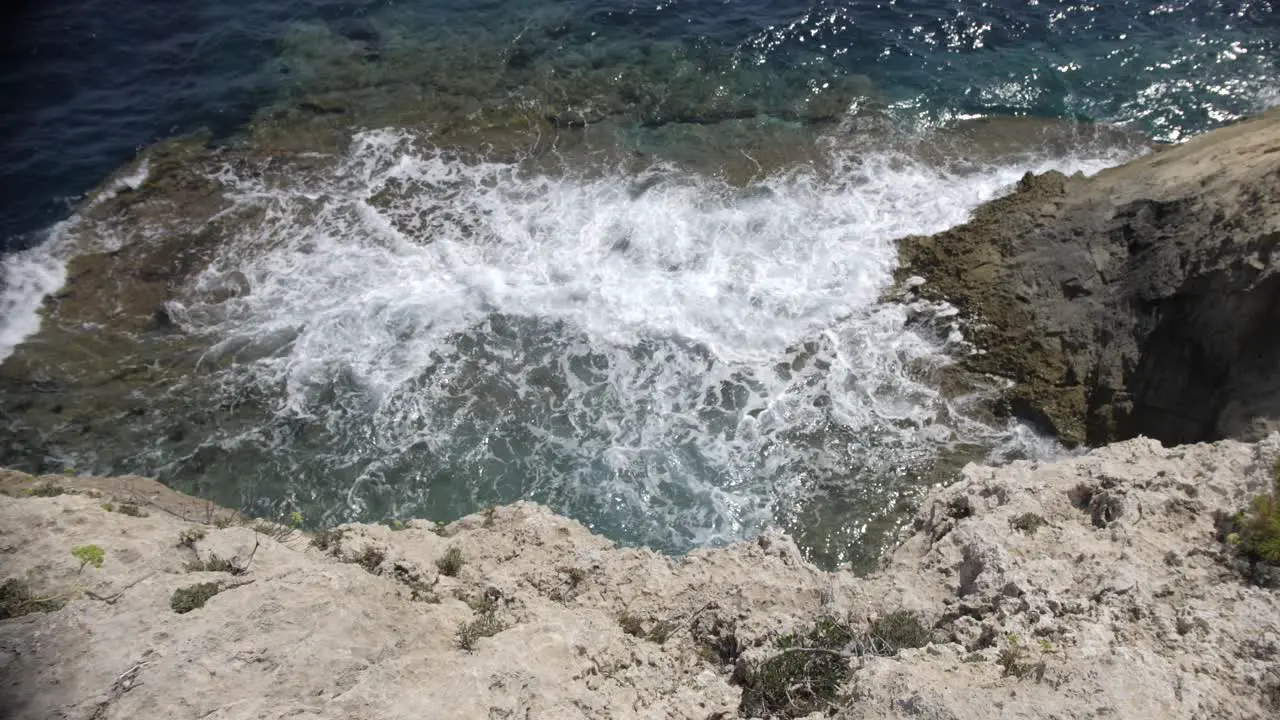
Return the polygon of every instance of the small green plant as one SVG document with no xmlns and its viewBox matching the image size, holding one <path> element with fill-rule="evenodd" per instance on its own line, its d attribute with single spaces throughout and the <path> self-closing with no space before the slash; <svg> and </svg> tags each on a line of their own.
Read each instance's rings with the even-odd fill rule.
<svg viewBox="0 0 1280 720">
<path fill-rule="evenodd" d="M 407 528 L 406 522 L 398 519 L 392 519 L 389 523 L 389 528 L 393 531 L 401 531 Z"/>
<path fill-rule="evenodd" d="M 471 653 L 476 647 L 478 640 L 483 637 L 491 637 L 506 629 L 506 625 L 497 617 L 496 612 L 481 612 L 473 621 L 461 623 L 458 627 L 456 638 L 456 642 L 459 648 Z"/>
<path fill-rule="evenodd" d="M 1043 680 L 1047 665 L 1042 661 L 1033 663 L 1028 660 L 1026 651 L 1019 638 L 1016 634 L 1008 634 L 1006 638 L 1006 645 L 999 653 L 997 661 L 1002 668 L 1004 675 L 1024 679 L 1029 677 L 1039 680 Z"/>
<path fill-rule="evenodd" d="M 442 575 L 453 577 L 458 574 L 465 563 L 464 557 L 460 548 L 456 546 L 450 546 L 443 556 L 436 561 L 437 568 Z"/>
<path fill-rule="evenodd" d="M 571 589 L 576 588 L 585 580 L 587 574 L 585 570 L 577 567 L 568 566 L 560 569 L 564 572 Z"/>
<path fill-rule="evenodd" d="M 744 715 L 794 718 L 830 710 L 838 700 L 839 689 L 847 679 L 851 658 L 863 656 L 892 656 L 905 649 L 925 647 L 933 641 L 932 632 L 913 611 L 898 610 L 871 621 L 865 630 L 856 633 L 847 623 L 832 617 L 820 618 L 809 630 L 784 636 L 776 642 L 778 653 L 762 663 L 745 683 L 740 710 Z"/>
<path fill-rule="evenodd" d="M 206 531 L 204 527 L 195 526 L 187 529 L 181 532 L 177 543 L 177 547 L 185 547 L 190 549 L 194 549 L 196 544 L 206 536 Z"/>
<path fill-rule="evenodd" d="M 207 582 L 189 586 L 175 590 L 171 597 L 170 604 L 172 610 L 178 614 L 184 614 L 204 606 L 209 599 L 217 595 L 223 589 L 220 583 L 214 582 Z"/>
<path fill-rule="evenodd" d="M 1234 519 L 1232 532 L 1227 534 L 1226 541 L 1237 548 L 1244 556 L 1253 561 L 1274 565 L 1280 565 L 1280 461 L 1273 471 L 1273 487 L 1271 491 L 1255 497 L 1249 509 L 1236 515 Z"/>
<path fill-rule="evenodd" d="M 916 613 L 905 610 L 899 610 L 872 621 L 866 635 L 866 646 L 872 654 L 888 656 L 896 655 L 900 650 L 918 648 L 928 645 L 933 640 L 931 630 L 922 623 Z"/>
<path fill-rule="evenodd" d="M 76 559 L 80 561 L 80 566 L 77 572 L 81 572 L 86 565 L 91 565 L 96 568 L 101 568 L 105 558 L 105 553 L 104 549 L 96 545 L 84 545 L 74 547 L 70 552 Z"/>
<path fill-rule="evenodd" d="M 1015 529 L 1029 535 L 1034 535 L 1039 529 L 1047 524 L 1046 519 L 1035 513 L 1029 512 L 1014 518 L 1010 522 L 1011 526 Z"/>
<path fill-rule="evenodd" d="M 837 701 L 840 688 L 847 678 L 849 658 L 846 649 L 855 639 L 854 633 L 843 623 L 829 617 L 820 619 L 807 631 L 783 636 L 776 644 L 779 652 L 761 664 L 746 680 L 740 706 L 740 714 L 750 717 L 800 718 L 815 712 L 827 712 Z"/>
<path fill-rule="evenodd" d="M 33 596 L 27 584 L 20 580 L 11 578 L 0 584 L 0 620 L 14 618 L 37 612 L 47 613 L 60 609 L 66 602 L 65 598 L 59 597 L 38 598 Z"/>
<path fill-rule="evenodd" d="M 67 491 L 63 488 L 50 482 L 44 482 L 40 484 L 23 490 L 24 495 L 30 497 L 39 497 L 44 498 L 55 497 L 67 494 Z"/>
<path fill-rule="evenodd" d="M 102 509 L 107 512 L 114 512 L 115 508 L 114 503 L 108 502 L 101 505 Z"/>
<path fill-rule="evenodd" d="M 292 511 L 289 516 L 289 521 L 288 526 L 292 529 L 298 529 L 304 524 L 304 517 L 300 511 Z"/>
</svg>

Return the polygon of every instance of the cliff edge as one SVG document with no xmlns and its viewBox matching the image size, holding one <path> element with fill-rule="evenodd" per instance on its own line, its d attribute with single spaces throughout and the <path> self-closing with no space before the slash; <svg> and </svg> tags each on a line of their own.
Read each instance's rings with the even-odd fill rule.
<svg viewBox="0 0 1280 720">
<path fill-rule="evenodd" d="M 958 483 L 928 494 L 902 542 L 869 577 L 819 570 L 805 562 L 789 538 L 777 535 L 675 558 L 614 545 L 578 524 L 530 503 L 501 507 L 442 526 L 419 520 L 405 526 L 349 525 L 314 534 L 239 516 L 141 478 L 0 476 L 0 618 L 0 716 L 8 718 L 695 718 L 828 716 L 848 718 L 1268 718 L 1280 713 L 1280 595 L 1273 570 L 1248 563 L 1222 536 L 1222 523 L 1273 485 L 1280 436 L 1254 445 L 1232 441 L 1167 449 L 1141 438 L 1054 463 L 965 468 Z"/>
</svg>

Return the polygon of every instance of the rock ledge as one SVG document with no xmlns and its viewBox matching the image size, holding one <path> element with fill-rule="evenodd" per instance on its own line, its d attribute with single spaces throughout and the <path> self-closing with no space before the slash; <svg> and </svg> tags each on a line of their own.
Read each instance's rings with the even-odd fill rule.
<svg viewBox="0 0 1280 720">
<path fill-rule="evenodd" d="M 1 706 L 11 718 L 724 718 L 739 715 L 743 682 L 783 635 L 832 616 L 856 624 L 904 610 L 916 613 L 932 633 L 932 644 L 893 655 L 850 658 L 836 713 L 844 718 L 1265 718 L 1280 714 L 1280 593 L 1259 583 L 1216 536 L 1215 513 L 1234 513 L 1268 486 L 1280 442 L 1275 436 L 1254 446 L 1233 441 L 1165 449 L 1152 440 L 1135 439 L 1057 463 L 965 468 L 959 481 L 926 497 L 905 539 L 870 577 L 823 572 L 807 564 L 788 538 L 776 534 L 675 560 L 646 550 L 621 548 L 540 506 L 520 502 L 443 526 L 416 520 L 403 529 L 353 524 L 312 538 L 283 528 L 230 522 L 229 513 L 141 478 L 64 478 L 1 473 L 0 579 L 22 579 L 41 599 L 58 598 L 62 608 L 0 620 Z M 204 585 L 217 593 L 179 614 L 174 592 Z M 82 566 L 69 550 L 90 543 L 106 551 L 101 567 Z"/>
</svg>

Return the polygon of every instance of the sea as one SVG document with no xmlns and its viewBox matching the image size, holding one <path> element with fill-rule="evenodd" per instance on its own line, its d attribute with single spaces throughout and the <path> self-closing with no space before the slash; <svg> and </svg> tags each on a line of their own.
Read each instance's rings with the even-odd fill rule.
<svg viewBox="0 0 1280 720">
<path fill-rule="evenodd" d="M 148 148 L 182 137 L 262 158 L 322 156 L 323 164 L 278 183 L 232 164 L 212 174 L 228 204 L 252 209 L 253 223 L 231 229 L 214 257 L 176 282 L 164 314 L 198 362 L 127 393 L 148 412 L 103 405 L 111 433 L 38 414 L 13 383 L 0 388 L 0 424 L 20 437 L 0 452 L 0 463 L 33 472 L 138 473 L 263 517 L 301 512 L 311 527 L 423 517 L 443 521 L 520 499 L 541 502 L 618 542 L 679 554 L 784 528 L 819 565 L 869 567 L 927 487 L 946 481 L 964 462 L 1053 457 L 1069 450 L 985 408 L 999 381 L 947 381 L 969 347 L 953 308 L 908 302 L 894 292 L 897 238 L 950 228 L 1030 171 L 1098 172 L 1161 144 L 1174 143 L 1280 104 L 1280 8 L 1268 0 L 984 0 L 212 0 L 200 4 L 146 0 L 18 0 L 0 10 L 0 360 L 37 341 L 73 258 L 90 250 L 74 238 L 96 193 L 148 183 Z M 107 402 L 81 387 L 66 386 L 66 402 Z M 54 367 L 71 351 L 50 347 L 38 361 Z"/>
</svg>

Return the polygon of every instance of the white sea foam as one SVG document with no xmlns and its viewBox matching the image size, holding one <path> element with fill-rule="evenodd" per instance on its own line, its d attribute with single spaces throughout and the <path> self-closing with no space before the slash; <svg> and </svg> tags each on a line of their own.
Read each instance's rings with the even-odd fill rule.
<svg viewBox="0 0 1280 720">
<path fill-rule="evenodd" d="M 90 200 L 90 205 L 95 205 L 118 196 L 121 192 L 134 191 L 141 187 L 148 180 L 150 173 L 150 165 L 145 159 L 138 162 L 136 166 L 127 169 L 118 173 L 116 177 L 102 187 Z"/>
<path fill-rule="evenodd" d="M 0 362 L 9 357 L 17 346 L 40 329 L 41 322 L 39 311 L 46 297 L 60 290 L 66 281 L 66 264 L 76 245 L 72 236 L 83 221 L 78 214 L 48 228 L 43 239 L 32 247 L 0 258 Z M 142 160 L 107 183 L 89 200 L 89 206 L 95 205 L 122 192 L 136 190 L 149 178 L 149 164 Z M 106 239 L 116 240 L 118 232 L 102 231 L 94 234 L 98 242 L 94 250 L 115 249 L 106 243 Z"/>
<path fill-rule="evenodd" d="M 61 288 L 66 280 L 66 262 L 61 252 L 64 232 L 78 221 L 73 218 L 56 225 L 48 231 L 48 237 L 34 247 L 3 257 L 0 261 L 0 362 L 9 357 L 17 346 L 40 328 L 39 310 L 45 297 Z"/>
<path fill-rule="evenodd" d="M 236 278 L 250 290 L 236 298 L 173 307 L 185 326 L 215 341 L 208 359 L 228 393 L 251 388 L 278 401 L 278 417 L 324 429 L 327 461 L 355 471 L 347 508 L 358 515 L 371 495 L 388 491 L 409 507 L 440 507 L 443 496 L 469 498 L 475 505 L 524 497 L 550 503 L 623 538 L 676 548 L 749 534 L 834 485 L 857 487 L 867 503 L 883 502 L 897 481 L 945 447 L 974 442 L 993 448 L 1030 447 L 1015 433 L 977 423 L 925 381 L 924 368 L 951 362 L 944 349 L 906 329 L 907 308 L 877 303 L 896 263 L 895 238 L 934 232 L 963 221 L 972 208 L 1011 186 L 1028 169 L 1098 170 L 1119 160 L 1111 156 L 1038 161 L 961 177 L 893 155 L 837 159 L 833 173 L 783 172 L 745 189 L 659 165 L 644 174 L 539 175 L 510 164 L 464 162 L 396 130 L 361 133 L 336 174 L 283 189 L 224 173 L 239 201 L 265 207 L 267 219 L 240 238 L 200 277 L 193 299 Z"/>
</svg>

